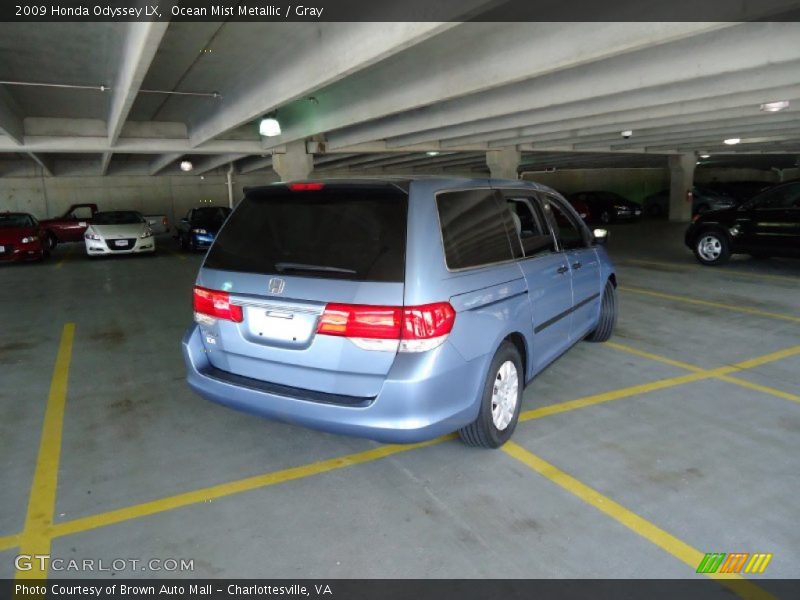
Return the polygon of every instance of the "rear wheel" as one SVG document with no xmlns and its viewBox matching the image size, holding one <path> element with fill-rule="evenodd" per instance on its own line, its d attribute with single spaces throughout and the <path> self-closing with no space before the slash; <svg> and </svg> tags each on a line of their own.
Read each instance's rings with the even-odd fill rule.
<svg viewBox="0 0 800 600">
<path fill-rule="evenodd" d="M 471 424 L 459 430 L 459 436 L 464 443 L 470 446 L 489 448 L 497 448 L 504 444 L 512 435 L 518 421 L 520 411 L 524 377 L 522 362 L 517 348 L 510 342 L 504 340 L 493 358 L 488 371 L 482 395 L 480 410 L 477 419 Z"/>
<path fill-rule="evenodd" d="M 586 337 L 586 340 L 592 342 L 605 342 L 611 337 L 617 318 L 618 310 L 617 305 L 616 290 L 611 281 L 607 281 L 603 294 L 600 311 L 600 317 L 598 323 L 597 328 Z"/>
<path fill-rule="evenodd" d="M 694 252 L 697 259 L 701 264 L 712 266 L 723 264 L 730 258 L 730 247 L 727 238 L 721 233 L 713 230 L 701 232 L 697 237 L 694 246 Z"/>
<path fill-rule="evenodd" d="M 55 249 L 57 245 L 58 241 L 54 234 L 48 231 L 47 238 L 48 251 L 51 251 Z"/>
<path fill-rule="evenodd" d="M 607 210 L 603 210 L 600 214 L 600 222 L 603 224 L 609 224 L 611 221 L 611 213 Z"/>
</svg>

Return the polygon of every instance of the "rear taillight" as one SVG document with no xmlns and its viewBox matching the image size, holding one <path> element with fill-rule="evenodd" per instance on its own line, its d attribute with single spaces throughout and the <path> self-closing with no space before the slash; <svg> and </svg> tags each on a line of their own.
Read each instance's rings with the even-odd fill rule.
<svg viewBox="0 0 800 600">
<path fill-rule="evenodd" d="M 319 334 L 346 337 L 363 349 L 408 352 L 420 352 L 430 350 L 442 344 L 452 329 L 455 319 L 455 311 L 448 302 L 417 306 L 403 307 L 339 304 L 327 304 L 316 331 Z"/>
<path fill-rule="evenodd" d="M 203 287 L 195 286 L 193 294 L 193 307 L 195 315 L 195 319 L 201 322 L 208 323 L 208 319 L 201 318 L 202 316 L 231 321 L 236 322 L 243 322 L 243 316 L 242 307 L 230 303 L 230 295 L 226 292 L 208 289 Z M 197 315 L 201 315 L 200 319 Z"/>
<path fill-rule="evenodd" d="M 169 225 L 168 219 L 165 215 L 162 220 L 162 225 L 166 226 L 165 227 Z"/>
</svg>

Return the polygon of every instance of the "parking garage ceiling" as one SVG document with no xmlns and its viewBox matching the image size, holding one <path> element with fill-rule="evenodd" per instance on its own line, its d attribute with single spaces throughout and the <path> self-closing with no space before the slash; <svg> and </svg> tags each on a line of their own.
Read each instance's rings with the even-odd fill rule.
<svg viewBox="0 0 800 600">
<path fill-rule="evenodd" d="M 181 157 L 192 157 L 195 175 L 235 164 L 240 173 L 270 168 L 271 154 L 298 140 L 306 140 L 318 171 L 355 170 L 377 173 L 421 169 L 485 171 L 485 151 L 512 146 L 523 151 L 521 170 L 666 165 L 666 155 L 685 152 L 708 153 L 715 164 L 768 168 L 795 165 L 800 151 L 800 25 L 793 23 L 563 23 L 557 29 L 546 23 L 345 23 L 96 23 L 2 23 L 0 27 L 0 148 L 4 162 L 34 161 L 48 174 L 113 174 L 117 173 L 176 174 Z M 283 128 L 276 138 L 259 137 L 258 121 L 274 111 Z M 777 112 L 763 112 L 760 104 L 787 99 L 789 107 Z M 742 140 L 733 147 L 722 142 L 730 137 Z"/>
</svg>

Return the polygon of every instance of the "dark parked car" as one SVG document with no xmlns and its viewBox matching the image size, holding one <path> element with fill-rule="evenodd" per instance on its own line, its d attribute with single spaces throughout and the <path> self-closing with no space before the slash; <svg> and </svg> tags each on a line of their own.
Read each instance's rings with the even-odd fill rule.
<svg viewBox="0 0 800 600">
<path fill-rule="evenodd" d="M 707 265 L 718 265 L 727 261 L 731 254 L 748 254 L 760 258 L 775 256 L 800 257 L 800 179 L 772 187 L 736 208 L 711 212 L 695 216 L 685 235 L 685 243 L 694 253 L 700 263 Z"/>
<path fill-rule="evenodd" d="M 695 185 L 692 190 L 693 198 L 692 214 L 701 214 L 713 210 L 720 210 L 734 207 L 741 203 L 737 199 L 718 190 L 713 190 L 708 187 Z M 645 214 L 654 217 L 660 217 L 669 215 L 669 202 L 670 190 L 666 189 L 645 198 L 643 203 Z"/>
<path fill-rule="evenodd" d="M 177 237 L 182 249 L 193 251 L 202 248 L 208 248 L 213 242 L 218 232 L 231 212 L 231 208 L 215 206 L 205 206 L 190 210 L 184 218 L 180 220 L 176 227 Z"/>
<path fill-rule="evenodd" d="M 578 203 L 582 203 L 588 207 L 589 213 L 587 222 L 608 224 L 615 221 L 636 219 L 640 218 L 642 213 L 641 206 L 613 192 L 601 191 L 586 191 L 568 195 L 568 200 L 574 206 Z"/>
</svg>

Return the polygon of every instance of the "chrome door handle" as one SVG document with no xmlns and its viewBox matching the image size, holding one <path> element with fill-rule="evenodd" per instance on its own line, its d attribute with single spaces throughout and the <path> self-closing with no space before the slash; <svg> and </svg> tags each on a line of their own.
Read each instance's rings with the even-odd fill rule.
<svg viewBox="0 0 800 600">
<path fill-rule="evenodd" d="M 562 266 L 558 268 L 557 271 L 559 274 L 563 274 L 569 271 L 569 268 L 566 266 Z"/>
<path fill-rule="evenodd" d="M 582 267 L 582 263 L 580 262 L 576 262 L 572 264 L 573 269 L 579 269 Z"/>
</svg>

